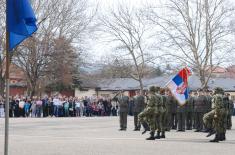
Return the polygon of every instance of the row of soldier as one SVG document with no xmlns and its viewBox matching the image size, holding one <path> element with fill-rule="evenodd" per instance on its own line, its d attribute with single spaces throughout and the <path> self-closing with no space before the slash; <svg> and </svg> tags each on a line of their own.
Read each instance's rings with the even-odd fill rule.
<svg viewBox="0 0 235 155">
<path fill-rule="evenodd" d="M 186 130 L 190 130 L 195 129 L 195 132 L 211 132 L 211 129 L 206 127 L 203 121 L 203 116 L 212 110 L 212 100 L 213 96 L 212 92 L 208 91 L 199 90 L 191 93 L 189 98 L 184 105 L 179 105 L 177 101 L 169 90 L 157 87 L 150 87 L 149 91 L 147 96 L 142 95 L 138 90 L 134 99 L 134 105 L 133 110 L 135 131 L 139 131 L 142 123 L 144 130 L 143 134 L 150 129 L 150 137 L 146 139 L 151 140 L 156 139 L 165 138 L 165 131 L 170 131 L 172 128 L 180 132 L 184 132 Z M 119 99 L 120 111 L 120 130 L 126 130 L 127 126 L 127 118 L 128 106 L 129 98 L 122 93 Z M 229 94 L 223 95 L 223 105 L 226 110 L 226 129 L 231 129 L 232 125 L 232 121 L 231 119 L 233 111 L 233 102 L 229 98 Z M 158 133 L 155 136 L 155 131 Z"/>
</svg>

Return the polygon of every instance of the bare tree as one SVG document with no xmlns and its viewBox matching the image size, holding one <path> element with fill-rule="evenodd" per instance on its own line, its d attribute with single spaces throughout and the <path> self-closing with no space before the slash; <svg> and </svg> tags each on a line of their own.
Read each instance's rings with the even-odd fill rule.
<svg viewBox="0 0 235 155">
<path fill-rule="evenodd" d="M 143 92 L 143 84 L 142 80 L 145 75 L 145 68 L 148 61 L 147 57 L 149 56 L 146 51 L 146 48 L 144 40 L 147 34 L 148 28 L 142 19 L 139 11 L 133 8 L 129 8 L 123 5 L 119 5 L 116 10 L 112 10 L 107 14 L 100 18 L 102 26 L 102 31 L 106 34 L 105 37 L 110 43 L 113 42 L 115 43 L 116 50 L 120 59 L 124 60 L 131 63 L 135 67 L 131 70 L 133 71 L 130 75 L 131 77 L 139 82 L 141 92 Z"/>
<path fill-rule="evenodd" d="M 25 71 L 29 88 L 29 93 L 31 96 L 34 95 L 40 81 L 48 83 L 49 79 L 43 80 L 45 76 L 56 71 L 59 72 L 64 72 L 61 69 L 55 70 L 55 68 L 50 67 L 54 59 L 55 55 L 55 40 L 59 38 L 64 38 L 73 46 L 80 47 L 84 35 L 89 28 L 89 24 L 90 24 L 94 16 L 94 12 L 90 9 L 87 0 L 69 0 L 65 2 L 58 0 L 41 0 L 39 1 L 32 1 L 33 6 L 38 20 L 38 25 L 39 29 L 32 37 L 19 46 L 16 50 L 15 55 L 15 63 L 19 66 Z M 80 48 L 76 48 L 76 54 L 79 55 L 81 51 L 80 52 Z"/>
<path fill-rule="evenodd" d="M 157 35 L 160 49 L 166 53 L 162 55 L 175 61 L 178 60 L 190 66 L 199 74 L 202 87 L 207 87 L 208 82 L 215 67 L 227 61 L 234 51 L 231 45 L 230 38 L 231 31 L 228 25 L 231 18 L 230 18 L 234 10 L 227 0 L 169 0 L 164 4 L 164 8 L 160 7 L 148 7 L 146 14 L 147 19 L 153 23 L 157 27 L 158 31 Z"/>
<path fill-rule="evenodd" d="M 111 55 L 104 58 L 102 58 L 101 63 L 100 61 L 102 67 L 100 71 L 99 73 L 98 71 L 98 76 L 101 78 L 131 78 L 130 75 L 131 72 L 132 74 L 132 68 L 133 68 L 131 63 L 126 62 L 125 60 L 121 60 L 115 55 Z"/>
<path fill-rule="evenodd" d="M 47 70 L 51 71 L 50 74 L 47 74 L 47 78 L 49 79 L 48 83 L 49 83 L 48 89 L 51 88 L 51 91 L 59 91 L 64 88 L 71 89 L 73 88 L 74 84 L 78 84 L 73 80 L 75 80 L 80 77 L 79 76 L 79 56 L 76 52 L 75 48 L 72 46 L 70 41 L 65 39 L 66 38 L 58 38 L 54 40 L 53 53 L 53 58 L 48 66 L 49 67 L 51 67 Z"/>
</svg>

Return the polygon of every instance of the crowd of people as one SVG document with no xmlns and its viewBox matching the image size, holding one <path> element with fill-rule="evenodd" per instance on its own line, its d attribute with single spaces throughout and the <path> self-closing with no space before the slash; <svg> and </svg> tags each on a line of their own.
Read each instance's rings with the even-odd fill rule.
<svg viewBox="0 0 235 155">
<path fill-rule="evenodd" d="M 215 139 L 210 142 L 216 142 L 220 141 L 225 140 L 225 132 L 232 128 L 232 116 L 234 113 L 234 101 L 232 101 L 230 95 L 225 93 L 222 89 L 217 89 L 221 91 L 211 91 L 199 89 L 198 91 L 191 92 L 189 97 L 185 104 L 183 105 L 178 104 L 178 102 L 173 96 L 170 90 L 165 89 L 157 87 L 151 87 L 147 95 L 142 95 L 139 91 L 134 98 L 130 98 L 122 94 L 119 99 L 120 107 L 120 131 L 126 130 L 127 126 L 128 103 L 133 102 L 133 111 L 134 119 L 135 131 L 139 131 L 142 124 L 144 130 L 143 134 L 147 131 L 150 131 L 150 137 L 146 140 L 153 140 L 163 138 L 165 138 L 165 131 L 176 130 L 179 132 L 184 132 L 187 130 L 195 130 L 195 132 L 207 132 L 209 137 L 210 136 L 219 131 L 220 137 L 219 139 L 217 133 Z M 158 133 L 155 136 L 155 131 Z"/>
<path fill-rule="evenodd" d="M 86 97 L 82 98 L 61 96 L 57 95 L 53 97 L 48 97 L 46 96 L 42 98 L 38 97 L 32 97 L 32 99 L 28 97 L 21 96 L 17 96 L 10 98 L 9 109 L 9 116 L 12 117 L 80 117 L 85 116 L 89 117 L 94 116 L 118 116 L 118 105 L 116 101 L 112 100 L 112 102 L 109 98 L 97 97 Z M 0 117 L 4 117 L 4 111 L 5 103 L 3 99 L 0 99 Z"/>
<path fill-rule="evenodd" d="M 85 117 L 98 116 L 120 116 L 120 130 L 122 131 L 127 129 L 127 116 L 129 115 L 134 116 L 134 131 L 140 131 L 141 125 L 144 129 L 143 134 L 148 131 L 150 131 L 150 137 L 146 140 L 151 140 L 165 138 L 165 131 L 176 130 L 179 132 L 184 132 L 187 130 L 195 130 L 195 132 L 209 132 L 208 137 L 209 136 L 221 130 L 219 139 L 217 134 L 213 142 L 216 141 L 225 140 L 225 131 L 232 128 L 232 116 L 235 112 L 234 107 L 235 101 L 232 100 L 229 94 L 224 93 L 222 89 L 216 93 L 206 90 L 199 89 L 199 90 L 190 92 L 188 99 L 184 105 L 180 105 L 172 94 L 170 90 L 157 87 L 151 87 L 149 91 L 145 93 L 141 93 L 140 91 L 136 91 L 136 95 L 132 97 L 128 97 L 121 91 L 115 98 L 93 97 L 87 97 L 81 98 L 73 97 L 69 97 L 58 95 L 51 97 L 46 96 L 42 98 L 38 97 L 34 97 L 30 98 L 22 96 L 17 96 L 10 98 L 9 107 L 9 116 L 12 117 L 80 117 L 87 116 Z M 4 107 L 5 103 L 2 97 L 0 99 L 0 117 L 4 117 Z M 219 125 L 215 124 L 220 120 Z M 155 130 L 158 133 L 155 135 Z"/>
</svg>

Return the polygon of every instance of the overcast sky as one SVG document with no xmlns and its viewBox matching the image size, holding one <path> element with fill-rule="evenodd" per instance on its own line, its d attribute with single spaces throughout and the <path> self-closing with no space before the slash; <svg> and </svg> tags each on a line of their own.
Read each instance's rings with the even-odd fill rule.
<svg viewBox="0 0 235 155">
<path fill-rule="evenodd" d="M 113 8 L 117 7 L 120 3 L 131 7 L 142 8 L 148 3 L 150 3 L 157 0 L 91 0 L 89 1 L 93 4 L 98 4 L 99 8 L 98 10 L 98 14 L 102 14 L 108 11 Z M 97 39 L 99 40 L 91 40 L 90 42 L 92 45 L 90 51 L 91 55 L 97 60 L 101 59 L 102 56 L 106 55 L 110 55 L 112 52 L 112 48 L 108 43 L 101 39 Z"/>
<path fill-rule="evenodd" d="M 90 0 L 91 3 L 97 5 L 95 4 L 99 4 L 98 14 L 102 13 L 102 14 L 113 8 L 117 7 L 119 3 L 125 4 L 127 6 L 133 7 L 142 8 L 148 4 L 150 4 L 153 2 L 155 3 L 153 4 L 160 3 L 164 3 L 168 0 Z M 107 55 L 111 55 L 112 53 L 113 47 L 111 46 L 106 42 L 105 42 L 101 39 L 97 39 L 95 40 L 91 40 L 90 43 L 90 52 L 91 56 L 93 56 L 95 60 L 100 60 L 102 56 Z M 231 0 L 229 1 L 235 4 L 235 0 Z"/>
</svg>

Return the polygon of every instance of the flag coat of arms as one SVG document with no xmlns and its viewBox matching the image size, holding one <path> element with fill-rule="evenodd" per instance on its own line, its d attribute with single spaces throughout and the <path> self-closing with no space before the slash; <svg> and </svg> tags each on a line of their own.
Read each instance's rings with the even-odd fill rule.
<svg viewBox="0 0 235 155">
<path fill-rule="evenodd" d="M 174 96 L 178 101 L 180 105 L 184 105 L 189 96 L 188 82 L 188 78 L 192 75 L 192 73 L 189 68 L 186 67 L 181 70 L 180 70 L 178 74 L 171 79 L 167 84 L 166 87 L 168 87 Z"/>
</svg>

